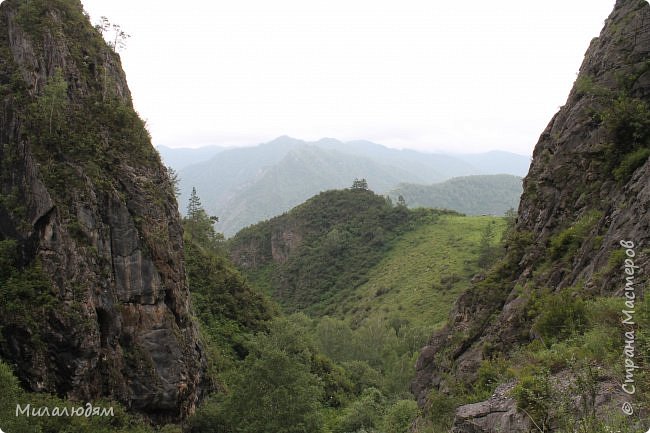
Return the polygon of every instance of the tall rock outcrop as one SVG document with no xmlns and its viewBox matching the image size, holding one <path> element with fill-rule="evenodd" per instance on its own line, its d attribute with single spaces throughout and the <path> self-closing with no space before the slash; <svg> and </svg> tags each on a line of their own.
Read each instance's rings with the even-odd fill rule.
<svg viewBox="0 0 650 433">
<path fill-rule="evenodd" d="M 650 236 L 650 163 L 650 5 L 644 0 L 618 0 L 599 37 L 592 40 L 574 86 L 566 103 L 552 119 L 537 143 L 529 173 L 526 178 L 515 229 L 508 242 L 506 257 L 479 282 L 475 283 L 457 302 L 446 327 L 434 336 L 422 352 L 417 364 L 417 376 L 411 388 L 421 405 L 425 405 L 432 389 L 443 394 L 452 392 L 455 383 L 474 383 L 481 362 L 496 353 L 508 355 L 538 339 L 531 325 L 530 299 L 544 292 L 556 293 L 575 287 L 583 297 L 618 297 L 621 309 L 625 309 L 623 261 L 626 257 L 619 241 L 634 242 L 634 264 L 639 267 L 635 282 L 638 297 L 648 285 Z M 454 432 L 525 431 L 533 427 L 528 417 L 516 409 L 511 392 L 513 384 L 503 384 L 490 400 L 460 407 L 456 413 Z M 616 401 L 622 394 L 620 387 L 603 378 L 598 385 L 597 406 Z M 561 384 L 562 371 L 554 377 Z M 625 342 L 621 336 L 621 354 Z"/>
<path fill-rule="evenodd" d="M 83 401 L 100 397 L 113 398 L 157 421 L 179 419 L 192 412 L 199 397 L 205 363 L 196 325 L 192 322 L 183 259 L 182 231 L 172 186 L 141 120 L 134 111 L 119 57 L 104 41 L 99 31 L 92 27 L 78 0 L 5 0 L 0 6 L 0 265 L 0 314 L 0 356 L 14 365 L 23 384 L 31 390 L 49 392 Z"/>
</svg>

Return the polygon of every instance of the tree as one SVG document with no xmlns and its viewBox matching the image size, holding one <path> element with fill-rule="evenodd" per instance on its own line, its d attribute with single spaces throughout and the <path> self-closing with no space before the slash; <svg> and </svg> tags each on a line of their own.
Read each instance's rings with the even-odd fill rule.
<svg viewBox="0 0 650 433">
<path fill-rule="evenodd" d="M 202 208 L 202 204 L 198 195 L 195 187 L 193 186 L 187 209 L 187 215 L 189 219 L 194 220 Z"/>
<path fill-rule="evenodd" d="M 132 36 L 122 30 L 121 25 L 112 23 L 105 16 L 101 16 L 99 24 L 95 25 L 96 30 L 99 31 L 106 41 L 109 47 L 116 53 L 126 48 L 126 40 Z M 109 53 L 107 50 L 104 54 L 105 58 L 105 64 L 103 68 L 103 89 L 102 96 L 103 100 L 106 100 L 110 79 L 108 71 L 108 66 L 111 62 Z"/>
<path fill-rule="evenodd" d="M 492 221 L 486 225 L 482 233 L 479 245 L 479 252 L 478 263 L 479 267 L 485 269 L 489 267 L 494 261 L 495 249 L 492 244 L 492 239 L 494 236 L 494 222 Z"/>
<path fill-rule="evenodd" d="M 406 207 L 406 202 L 404 197 L 402 196 L 404 195 L 399 195 L 398 198 L 397 205 L 401 207 Z"/>
<path fill-rule="evenodd" d="M 179 188 L 180 180 L 179 173 L 170 166 L 166 167 L 169 179 L 172 185 L 173 192 L 177 199 L 180 195 L 180 186 Z M 194 194 L 196 191 L 194 187 L 193 192 Z"/>
<path fill-rule="evenodd" d="M 417 403 L 412 400 L 399 400 L 392 405 L 388 410 L 384 418 L 384 430 L 393 433 L 408 433 L 413 422 L 420 413 Z"/>
<path fill-rule="evenodd" d="M 312 432 L 317 433 L 323 431 L 323 422 L 319 410 L 323 389 L 318 377 L 310 372 L 310 360 L 314 350 L 304 341 L 306 337 L 300 327 L 287 319 L 276 319 L 271 325 L 270 333 L 258 333 L 250 342 L 250 352 L 233 378 L 230 387 L 231 391 L 223 406 L 223 412 L 227 424 L 241 433 L 297 433 Z"/>
<path fill-rule="evenodd" d="M 208 215 L 203 208 L 195 187 L 193 187 L 187 209 L 187 217 L 183 219 L 185 229 L 191 241 L 195 241 L 205 247 L 217 250 L 217 243 L 223 239 L 223 235 L 216 232 L 213 225 L 218 221 L 218 217 Z"/>
<path fill-rule="evenodd" d="M 102 16 L 99 23 L 94 27 L 107 39 L 107 43 L 116 53 L 126 48 L 126 40 L 132 36 L 123 31 L 121 25 L 117 24 L 111 23 L 106 16 Z"/>
<path fill-rule="evenodd" d="M 56 68 L 54 75 L 49 78 L 44 88 L 43 93 L 37 100 L 37 104 L 41 113 L 47 122 L 49 127 L 49 133 L 51 134 L 53 129 L 53 125 L 58 127 L 61 125 L 66 107 L 68 103 L 68 98 L 67 93 L 68 85 L 63 75 L 61 68 Z"/>
<path fill-rule="evenodd" d="M 380 391 L 374 388 L 369 388 L 364 390 L 360 398 L 352 403 L 343 411 L 338 423 L 333 430 L 336 433 L 341 433 L 356 432 L 374 428 L 379 426 L 382 420 L 385 402 L 385 397 Z"/>
<path fill-rule="evenodd" d="M 360 178 L 362 179 L 355 178 L 352 185 L 352 189 L 359 190 L 368 190 L 368 184 L 365 178 Z"/>
</svg>

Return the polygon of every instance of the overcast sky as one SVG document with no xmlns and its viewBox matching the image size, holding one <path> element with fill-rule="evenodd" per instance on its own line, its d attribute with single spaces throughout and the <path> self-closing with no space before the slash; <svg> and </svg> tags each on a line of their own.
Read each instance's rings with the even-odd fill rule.
<svg viewBox="0 0 650 433">
<path fill-rule="evenodd" d="M 308 140 L 330 137 L 346 140 L 367 139 L 390 146 L 453 152 L 466 152 L 501 149 L 529 155 L 542 131 L 566 98 L 591 39 L 597 36 L 615 0 L 506 0 L 502 1 L 374 0 L 190 0 L 180 1 L 156 0 L 82 0 L 94 23 L 103 15 L 132 35 L 121 55 L 137 111 L 147 122 L 155 144 L 176 147 L 197 147 L 205 145 L 253 145 L 284 134 Z"/>
</svg>

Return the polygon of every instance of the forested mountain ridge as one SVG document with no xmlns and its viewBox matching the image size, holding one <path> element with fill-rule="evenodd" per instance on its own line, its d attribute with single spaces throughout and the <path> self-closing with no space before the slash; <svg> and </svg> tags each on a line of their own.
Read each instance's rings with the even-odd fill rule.
<svg viewBox="0 0 650 433">
<path fill-rule="evenodd" d="M 226 149 L 207 161 L 177 170 L 180 178 L 181 203 L 187 200 L 193 187 L 197 189 L 208 212 L 221 216 L 216 228 L 229 236 L 234 235 L 239 229 L 283 213 L 322 191 L 345 188 L 355 178 L 365 178 L 373 191 L 383 195 L 403 182 L 421 184 L 440 182 L 455 176 L 507 173 L 524 176 L 529 164 L 529 157 L 503 152 L 490 152 L 474 155 L 451 155 L 392 149 L 367 141 L 342 142 L 331 138 L 310 142 L 283 136 L 254 147 Z"/>
<path fill-rule="evenodd" d="M 640 431 L 647 430 L 650 381 L 648 360 L 642 356 L 633 358 L 639 369 L 627 370 L 625 357 L 647 352 L 650 342 L 647 331 L 650 321 L 647 297 L 640 296 L 648 287 L 650 204 L 650 80 L 648 56 L 650 49 L 650 4 L 640 0 L 618 0 L 599 37 L 592 41 L 567 101 L 547 126 L 536 146 L 530 171 L 526 178 L 515 230 L 507 242 L 507 254 L 496 266 L 459 298 L 446 328 L 435 334 L 420 356 L 412 389 L 426 413 L 417 431 L 453 428 L 458 433 L 504 431 L 516 432 L 541 431 Z M 637 392 L 629 396 L 621 386 L 633 374 Z M 634 324 L 625 323 L 625 310 L 634 315 Z M 630 409 L 635 416 L 625 416 L 620 407 Z M 636 353 L 624 352 L 630 344 L 636 348 Z"/>
<path fill-rule="evenodd" d="M 459 287 L 464 287 L 480 269 L 480 250 L 489 257 L 499 244 L 504 218 L 469 218 L 452 211 L 428 209 L 409 209 L 362 187 L 348 189 L 323 192 L 285 214 L 244 229 L 226 243 L 233 262 L 246 273 L 251 282 L 271 295 L 288 311 L 301 311 L 317 317 L 327 315 L 348 319 L 358 324 L 370 316 L 386 319 L 391 315 L 410 322 L 419 322 L 418 314 L 431 314 L 433 327 L 437 314 L 435 305 L 429 303 L 425 296 L 435 297 L 442 291 L 447 299 Z M 411 257 L 411 263 L 396 265 L 400 257 Z M 394 296 L 401 291 L 405 305 Z M 408 294 L 412 289 L 420 293 L 416 297 Z M 438 254 L 426 251 L 436 246 Z M 438 306 L 444 312 L 448 301 Z M 395 299 L 392 306 L 383 299 Z"/>
<path fill-rule="evenodd" d="M 270 293 L 291 311 L 319 309 L 332 302 L 331 298 L 346 287 L 352 287 L 360 284 L 369 268 L 379 260 L 383 251 L 390 247 L 390 243 L 398 234 L 409 229 L 427 214 L 432 217 L 435 211 L 423 211 L 418 214 L 402 206 L 393 206 L 384 198 L 365 188 L 324 191 L 286 214 L 241 230 L 228 244 L 233 262 L 241 268 L 260 274 L 259 282 L 270 288 Z"/>
<path fill-rule="evenodd" d="M 233 230 L 279 215 L 303 202 L 318 192 L 347 186 L 353 178 L 367 174 L 367 180 L 370 187 L 379 191 L 386 191 L 402 179 L 417 179 L 417 177 L 405 170 L 383 165 L 361 156 L 348 156 L 336 151 L 323 149 L 313 146 L 302 146 L 290 151 L 275 165 L 265 168 L 255 181 L 240 188 L 233 193 L 232 200 L 227 203 L 217 227 L 223 227 L 226 235 L 234 234 Z"/>
<path fill-rule="evenodd" d="M 444 182 L 430 185 L 410 184 L 401 184 L 396 188 L 388 192 L 388 196 L 396 203 L 401 195 L 407 205 L 412 208 L 421 207 L 450 209 L 469 215 L 504 215 L 508 210 L 517 208 L 522 191 L 522 179 L 514 175 L 478 175 L 453 178 Z"/>
<path fill-rule="evenodd" d="M 116 46 L 109 46 L 84 13 L 79 0 L 5 0 L 0 9 L 0 356 L 15 367 L 15 372 L 27 389 L 84 402 L 106 397 L 159 422 L 182 419 L 193 412 L 202 392 L 206 358 L 191 311 L 184 267 L 182 231 L 172 185 L 144 125 L 134 110 Z M 10 419 L 26 431 L 25 422 L 36 430 L 40 422 L 58 422 L 43 418 L 39 423 L 16 417 Z M 1 410 L 16 409 L 14 400 Z"/>
</svg>

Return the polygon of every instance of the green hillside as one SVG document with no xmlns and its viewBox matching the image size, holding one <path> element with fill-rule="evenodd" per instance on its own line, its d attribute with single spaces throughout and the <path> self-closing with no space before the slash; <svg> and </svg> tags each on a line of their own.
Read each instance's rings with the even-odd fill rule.
<svg viewBox="0 0 650 433">
<path fill-rule="evenodd" d="M 395 201 L 402 195 L 408 207 L 424 207 L 452 209 L 470 215 L 504 215 L 510 208 L 517 208 L 522 191 L 522 178 L 506 174 L 481 175 L 458 177 L 443 182 L 430 185 L 424 185 L 405 183 L 390 191 L 389 196 Z"/>
<path fill-rule="evenodd" d="M 377 265 L 368 273 L 368 281 L 359 287 L 340 303 L 333 306 L 329 313 L 349 320 L 353 326 L 369 319 L 403 320 L 418 326 L 438 327 L 447 319 L 449 308 L 460 293 L 468 287 L 470 279 L 481 271 L 479 260 L 483 240 L 489 238 L 485 235 L 488 225 L 493 227 L 488 248 L 496 248 L 506 224 L 504 218 L 486 217 L 472 217 L 453 215 L 442 215 L 434 223 L 424 224 L 400 237 Z"/>
<path fill-rule="evenodd" d="M 453 299 L 477 272 L 498 243 L 505 224 L 504 218 L 488 217 L 466 217 L 454 212 L 429 209 L 408 209 L 362 188 L 323 192 L 283 215 L 242 230 L 228 243 L 233 260 L 248 276 L 252 284 L 269 293 L 288 311 L 304 311 L 316 316 L 328 315 L 351 319 L 351 324 L 359 324 L 366 318 L 387 318 L 396 317 L 434 325 L 443 320 Z"/>
<path fill-rule="evenodd" d="M 321 314 L 328 311 L 329 306 L 336 304 L 352 290 L 368 281 L 368 273 L 392 247 L 393 241 L 402 234 L 415 229 L 420 225 L 433 222 L 441 215 L 448 212 L 421 209 L 410 210 L 403 206 L 393 206 L 388 200 L 364 188 L 328 191 L 316 196 L 286 214 L 243 230 L 234 237 L 230 243 L 231 255 L 235 263 L 247 272 L 253 284 L 263 287 L 289 311 L 307 311 L 314 314 Z"/>
</svg>

